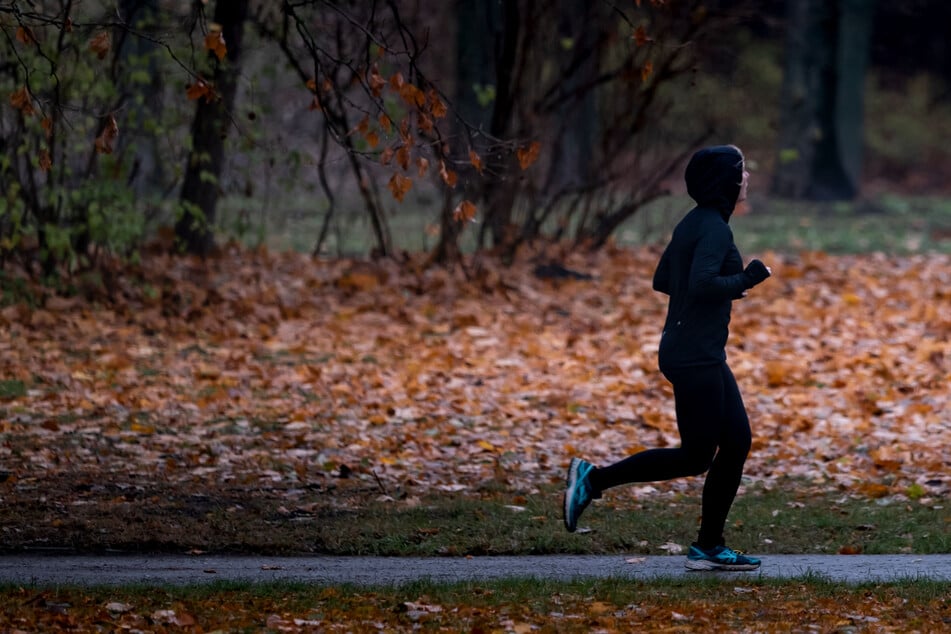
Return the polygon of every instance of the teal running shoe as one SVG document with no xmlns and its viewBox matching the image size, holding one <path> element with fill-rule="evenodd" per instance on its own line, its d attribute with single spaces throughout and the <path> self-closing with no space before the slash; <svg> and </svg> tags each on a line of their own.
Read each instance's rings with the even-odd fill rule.
<svg viewBox="0 0 951 634">
<path fill-rule="evenodd" d="M 572 458 L 569 467 L 563 505 L 565 527 L 570 532 L 575 532 L 580 515 L 595 497 L 599 497 L 592 487 L 588 476 L 595 467 L 586 461 L 576 458 Z"/>
<path fill-rule="evenodd" d="M 759 569 L 761 563 L 759 559 L 747 556 L 724 546 L 720 545 L 708 550 L 702 549 L 694 543 L 689 550 L 685 566 L 688 570 L 708 570 L 747 571 Z"/>
</svg>

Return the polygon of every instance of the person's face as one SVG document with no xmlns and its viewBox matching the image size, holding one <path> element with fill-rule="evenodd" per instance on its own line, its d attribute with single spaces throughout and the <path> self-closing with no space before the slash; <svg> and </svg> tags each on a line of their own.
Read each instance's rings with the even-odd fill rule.
<svg viewBox="0 0 951 634">
<path fill-rule="evenodd" d="M 747 199 L 747 194 L 748 184 L 750 173 L 745 169 L 745 165 L 742 174 L 742 180 L 740 186 L 740 191 L 736 202 L 741 202 Z"/>
</svg>

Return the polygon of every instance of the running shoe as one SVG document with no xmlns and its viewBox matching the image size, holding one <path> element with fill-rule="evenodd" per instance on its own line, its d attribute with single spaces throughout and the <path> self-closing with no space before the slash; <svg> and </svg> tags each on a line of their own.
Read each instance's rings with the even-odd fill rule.
<svg viewBox="0 0 951 634">
<path fill-rule="evenodd" d="M 685 565 L 688 570 L 721 570 L 746 571 L 759 569 L 761 563 L 759 559 L 747 556 L 722 545 L 717 546 L 708 550 L 702 549 L 694 543 L 690 548 Z"/>
<path fill-rule="evenodd" d="M 589 462 L 576 458 L 572 458 L 570 464 L 568 472 L 563 507 L 563 516 L 566 529 L 570 532 L 575 532 L 580 515 L 597 495 L 593 490 L 588 476 L 595 467 Z"/>
</svg>

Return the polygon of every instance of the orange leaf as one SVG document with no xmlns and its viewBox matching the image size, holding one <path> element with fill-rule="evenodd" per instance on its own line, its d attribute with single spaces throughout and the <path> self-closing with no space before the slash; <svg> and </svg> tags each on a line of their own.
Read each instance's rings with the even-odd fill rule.
<svg viewBox="0 0 951 634">
<path fill-rule="evenodd" d="M 409 118 L 405 117 L 400 123 L 400 134 L 402 142 L 407 145 L 411 145 L 413 141 L 412 136 L 410 132 L 410 125 Z"/>
<path fill-rule="evenodd" d="M 317 88 L 315 79 L 311 77 L 306 83 L 306 87 L 313 92 L 316 92 Z"/>
<path fill-rule="evenodd" d="M 369 130 L 369 116 L 367 115 L 359 122 L 355 129 L 361 133 L 361 134 L 366 135 Z"/>
<path fill-rule="evenodd" d="M 31 116 L 35 111 L 32 104 L 32 99 L 26 87 L 25 86 L 11 94 L 10 101 L 11 105 L 22 112 L 24 116 Z"/>
<path fill-rule="evenodd" d="M 457 183 L 457 175 L 454 171 L 450 170 L 446 167 L 445 162 L 441 160 L 439 173 L 442 179 L 450 188 L 454 188 Z"/>
<path fill-rule="evenodd" d="M 379 145 L 380 139 L 378 134 L 375 130 L 370 130 L 365 134 L 365 138 L 371 148 L 375 149 Z"/>
<path fill-rule="evenodd" d="M 476 169 L 480 174 L 483 172 L 483 164 L 481 159 L 475 151 L 470 148 L 469 152 L 469 156 L 470 162 Z"/>
<path fill-rule="evenodd" d="M 418 176 L 423 177 L 428 170 L 429 162 L 426 158 L 422 157 L 418 157 L 416 162 L 418 170 Z"/>
<path fill-rule="evenodd" d="M 187 86 L 186 93 L 189 100 L 196 100 L 203 97 L 207 103 L 211 101 L 215 98 L 215 93 L 212 87 L 202 79 L 198 78 L 194 83 Z"/>
<path fill-rule="evenodd" d="M 516 153 L 521 169 L 525 170 L 533 164 L 538 158 L 540 150 L 540 143 L 536 141 L 532 143 L 526 148 L 518 148 Z"/>
<path fill-rule="evenodd" d="M 398 90 L 401 97 L 407 105 L 415 107 L 422 107 L 426 102 L 425 94 L 416 86 L 410 83 L 403 83 Z"/>
<path fill-rule="evenodd" d="M 646 82 L 651 76 L 653 72 L 653 63 L 649 60 L 645 62 L 645 63 L 641 70 L 641 76 L 642 82 Z"/>
<path fill-rule="evenodd" d="M 386 134 L 390 134 L 392 130 L 392 121 L 386 113 L 381 113 L 378 118 L 379 123 L 381 128 Z"/>
<path fill-rule="evenodd" d="M 641 47 L 653 41 L 653 39 L 648 36 L 646 30 L 643 25 L 639 25 L 635 30 L 632 37 L 638 47 Z"/>
<path fill-rule="evenodd" d="M 114 143 L 118 133 L 118 127 L 115 119 L 113 115 L 109 115 L 103 130 L 99 137 L 95 140 L 95 146 L 97 153 L 104 154 L 111 154 L 114 149 Z"/>
<path fill-rule="evenodd" d="M 386 81 L 380 74 L 376 65 L 374 64 L 367 79 L 371 92 L 375 97 L 379 97 L 383 88 L 386 86 Z"/>
<path fill-rule="evenodd" d="M 445 103 L 440 98 L 437 92 L 431 89 L 428 93 L 428 97 L 430 104 L 430 110 L 435 118 L 444 118 L 447 114 L 447 108 Z"/>
<path fill-rule="evenodd" d="M 396 152 L 396 159 L 397 163 L 401 166 L 404 171 L 408 170 L 410 162 L 410 150 L 409 146 L 403 145 Z"/>
<path fill-rule="evenodd" d="M 477 210 L 474 204 L 467 200 L 462 200 L 453 211 L 453 217 L 456 222 L 465 222 L 474 221 Z"/>
<path fill-rule="evenodd" d="M 223 60 L 227 54 L 227 48 L 223 34 L 219 25 L 212 25 L 212 28 L 205 38 L 204 42 L 205 48 L 215 54 L 219 61 Z"/>
<path fill-rule="evenodd" d="M 426 133 L 433 133 L 434 127 L 433 120 L 427 115 L 420 113 L 419 118 L 418 125 L 421 130 Z"/>
<path fill-rule="evenodd" d="M 405 80 L 400 72 L 397 72 L 393 75 L 392 75 L 389 81 L 390 85 L 394 90 L 399 91 L 405 83 Z"/>
<path fill-rule="evenodd" d="M 399 174 L 393 174 L 388 183 L 388 187 L 394 197 L 401 203 L 412 185 L 412 180 Z"/>
<path fill-rule="evenodd" d="M 51 138 L 53 127 L 53 122 L 49 117 L 45 117 L 41 122 L 41 127 L 45 130 L 47 139 Z"/>
<path fill-rule="evenodd" d="M 100 60 L 105 59 L 111 47 L 111 39 L 109 33 L 105 31 L 101 31 L 92 38 L 89 45 L 90 50 L 95 53 Z"/>
<path fill-rule="evenodd" d="M 380 160 L 381 164 L 385 166 L 389 164 L 393 157 L 395 152 L 392 147 L 386 147 L 381 154 Z"/>
<path fill-rule="evenodd" d="M 52 163 L 50 155 L 47 149 L 44 148 L 39 151 L 39 166 L 42 171 L 47 172 L 51 169 Z"/>
<path fill-rule="evenodd" d="M 36 42 L 36 38 L 33 32 L 29 27 L 19 26 L 16 31 L 16 40 L 24 44 L 28 45 Z"/>
</svg>

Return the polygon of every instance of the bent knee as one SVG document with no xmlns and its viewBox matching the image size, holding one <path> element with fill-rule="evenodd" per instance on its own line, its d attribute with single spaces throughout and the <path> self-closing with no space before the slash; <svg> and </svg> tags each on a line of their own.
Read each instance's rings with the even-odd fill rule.
<svg viewBox="0 0 951 634">
<path fill-rule="evenodd" d="M 701 450 L 688 451 L 687 476 L 693 476 L 700 475 L 708 471 L 712 465 L 716 451 L 714 450 L 706 450 Z"/>
</svg>

